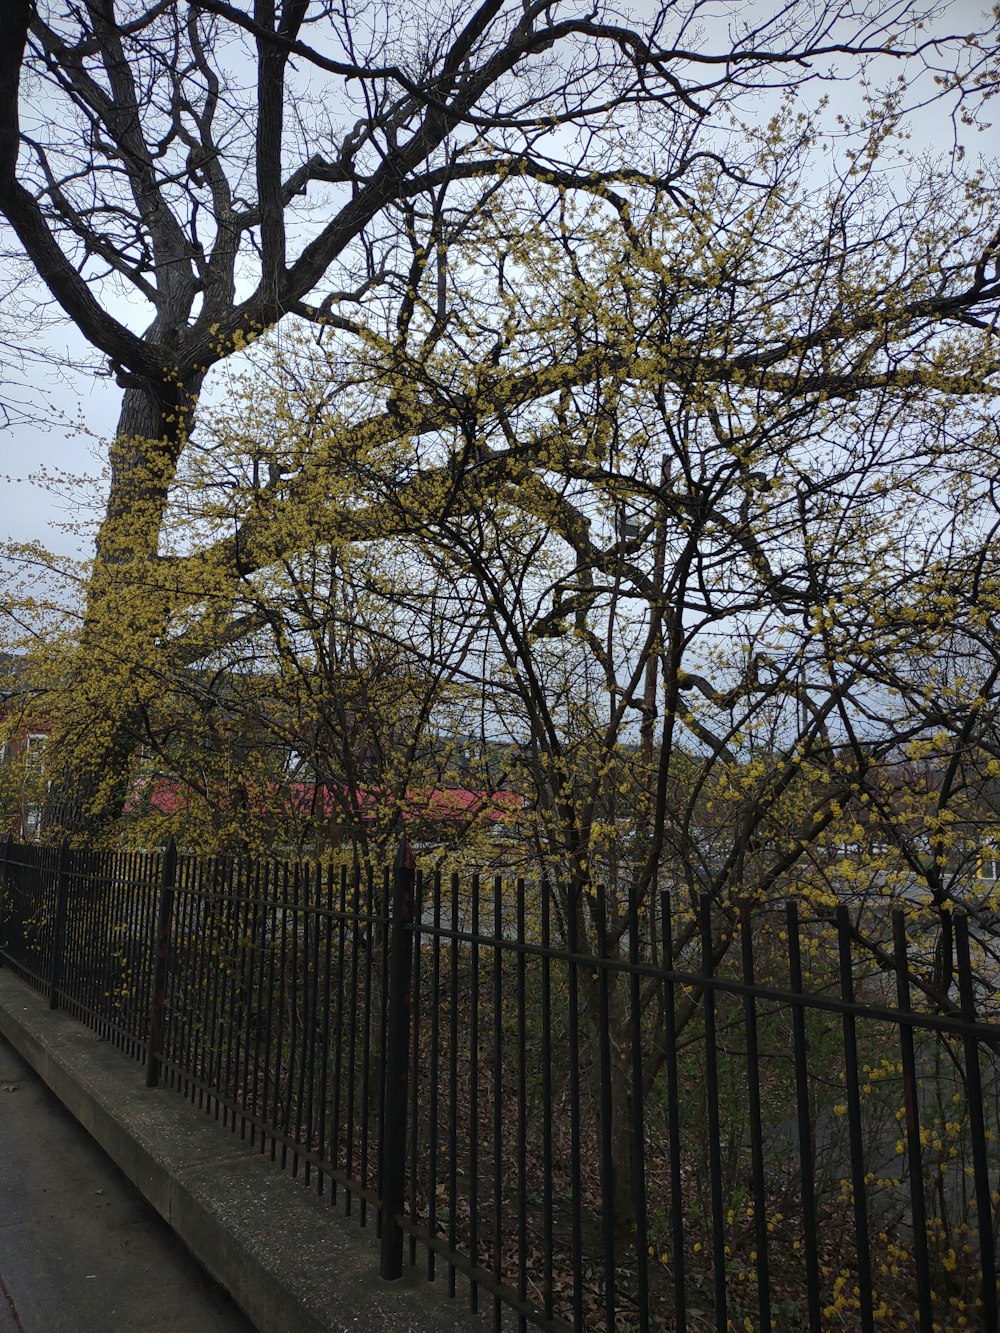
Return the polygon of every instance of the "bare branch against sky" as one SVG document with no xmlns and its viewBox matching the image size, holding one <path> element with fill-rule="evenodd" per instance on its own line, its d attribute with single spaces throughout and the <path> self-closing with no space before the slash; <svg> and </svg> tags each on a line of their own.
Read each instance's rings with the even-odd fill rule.
<svg viewBox="0 0 1000 1333">
<path fill-rule="evenodd" d="M 970 153 L 982 152 L 982 100 L 991 93 L 989 65 L 973 45 L 957 64 L 982 69 L 942 102 L 942 84 L 956 68 L 955 50 L 943 37 L 989 30 L 989 14 L 979 0 L 955 0 L 937 10 L 903 3 L 866 5 L 852 24 L 839 10 L 798 3 L 788 8 L 800 42 L 814 51 L 793 69 L 779 60 L 769 74 L 754 60 L 742 76 L 732 53 L 755 45 L 776 14 L 774 5 L 687 5 L 679 20 L 649 2 L 630 7 L 615 21 L 650 33 L 650 46 L 678 50 L 671 67 L 684 82 L 689 105 L 710 104 L 725 80 L 728 98 L 748 122 L 762 123 L 777 105 L 765 88 L 800 79 L 804 106 L 831 94 L 827 119 L 835 132 L 844 133 L 835 116 L 857 120 L 865 113 L 856 52 L 859 42 L 870 50 L 866 78 L 873 89 L 900 79 L 901 103 L 913 128 L 914 146 L 949 152 L 960 138 Z M 105 356 L 95 351 L 18 255 L 17 239 L 5 227 L 0 262 L 0 491 L 7 535 L 87 548 L 93 537 L 54 533 L 47 528 L 75 510 L 71 499 L 29 480 L 37 472 L 101 475 L 106 444 L 114 433 L 122 391 Z M 334 204 L 346 166 L 369 155 L 374 143 L 365 140 L 362 89 L 376 115 L 404 115 L 421 69 L 418 61 L 406 74 L 404 57 L 430 40 L 430 13 L 398 10 L 399 31 L 380 30 L 376 20 L 352 33 L 349 46 L 308 16 L 296 36 L 271 39 L 274 56 L 291 55 L 289 85 L 297 90 L 285 124 L 286 191 L 298 192 L 301 209 L 288 215 L 289 243 L 303 262 L 317 212 Z M 155 161 L 167 193 L 191 190 L 188 224 L 198 244 L 212 246 L 209 197 L 219 203 L 224 160 L 233 210 L 254 205 L 252 144 L 245 142 L 242 171 L 231 166 L 240 159 L 243 90 L 253 77 L 251 49 L 261 36 L 248 8 L 205 0 L 190 10 L 189 32 L 229 33 L 217 67 L 221 82 L 212 87 L 211 52 L 192 47 L 188 75 L 191 105 L 160 116 L 176 118 Z M 96 212 L 77 238 L 77 271 L 124 329 L 143 330 L 153 316 L 141 240 L 107 227 L 98 245 Z M 50 132 L 65 116 L 57 84 L 47 84 L 41 67 L 21 85 L 22 161 L 36 156 L 35 191 L 58 213 L 58 200 L 87 185 L 87 161 Z M 72 34 L 61 31 L 59 5 L 42 5 L 31 42 L 39 58 Z M 539 157 L 571 165 L 582 141 L 558 128 L 532 140 Z M 232 274 L 239 291 L 248 297 L 260 277 L 251 228 Z M 77 90 L 77 130 L 99 137 L 100 98 L 83 99 Z M 921 53 L 913 60 L 880 53 L 902 32 Z M 210 375 L 204 390 L 211 398 L 220 391 Z M 623 123 L 632 112 L 625 96 L 619 108 Z M 124 32 L 141 11 L 120 16 Z M 357 284 L 350 272 L 343 274 L 345 289 Z M 572 5 L 559 20 L 571 22 Z"/>
</svg>

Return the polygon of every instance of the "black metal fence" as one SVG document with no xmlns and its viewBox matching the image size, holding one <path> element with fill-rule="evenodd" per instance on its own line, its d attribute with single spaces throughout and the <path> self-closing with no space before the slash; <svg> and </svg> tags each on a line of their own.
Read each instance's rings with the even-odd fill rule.
<svg viewBox="0 0 1000 1333">
<path fill-rule="evenodd" d="M 493 879 L 421 876 L 404 853 L 383 873 L 354 866 L 236 860 L 17 846 L 3 848 L 0 961 L 147 1067 L 147 1082 L 169 1084 L 341 1209 L 380 1231 L 382 1275 L 395 1277 L 408 1262 L 494 1312 L 495 1326 L 635 1330 L 997 1329 L 996 1237 L 1000 1182 L 1000 1030 L 990 956 L 955 915 L 953 974 L 935 990 L 921 960 L 941 955 L 941 940 L 896 912 L 879 947 L 859 955 L 857 923 L 844 906 L 809 913 L 793 904 L 715 919 L 709 904 L 629 905 L 626 932 L 610 931 L 608 897 Z"/>
</svg>

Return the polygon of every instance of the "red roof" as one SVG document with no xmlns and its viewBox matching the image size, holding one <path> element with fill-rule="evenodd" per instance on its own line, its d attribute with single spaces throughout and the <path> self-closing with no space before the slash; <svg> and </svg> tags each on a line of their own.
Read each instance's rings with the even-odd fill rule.
<svg viewBox="0 0 1000 1333">
<path fill-rule="evenodd" d="M 464 823 L 480 817 L 492 823 L 502 822 L 523 808 L 523 800 L 518 794 L 507 791 L 493 792 L 462 788 L 428 788 L 408 788 L 402 802 L 403 820 L 427 820 L 435 822 Z M 285 791 L 275 788 L 260 802 L 259 813 L 280 802 L 301 816 L 316 813 L 329 820 L 336 818 L 374 820 L 380 809 L 396 800 L 391 790 L 375 787 L 359 789 L 354 795 L 346 788 L 317 787 L 313 784 L 298 782 Z M 136 785 L 126 804 L 127 813 L 135 813 L 143 801 L 147 801 L 151 809 L 160 815 L 172 815 L 187 807 L 189 796 L 187 789 L 176 780 L 161 777 Z"/>
</svg>

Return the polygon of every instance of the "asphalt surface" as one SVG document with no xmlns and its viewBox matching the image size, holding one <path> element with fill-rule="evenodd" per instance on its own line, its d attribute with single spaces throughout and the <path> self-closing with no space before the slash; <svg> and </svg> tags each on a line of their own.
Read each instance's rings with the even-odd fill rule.
<svg viewBox="0 0 1000 1333">
<path fill-rule="evenodd" d="M 253 1333 L 253 1326 L 196 1262 L 167 1226 L 13 1049 L 0 1038 L 0 1333 L 117 1333 L 126 1329 L 159 1333 Z"/>
</svg>

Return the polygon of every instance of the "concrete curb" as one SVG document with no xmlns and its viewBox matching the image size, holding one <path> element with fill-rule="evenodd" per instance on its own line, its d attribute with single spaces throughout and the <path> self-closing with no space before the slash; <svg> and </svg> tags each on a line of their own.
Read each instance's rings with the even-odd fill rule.
<svg viewBox="0 0 1000 1333">
<path fill-rule="evenodd" d="M 485 1328 L 487 1322 L 469 1312 L 461 1298 L 450 1302 L 442 1289 L 419 1281 L 410 1269 L 399 1283 L 385 1283 L 378 1277 L 378 1249 L 372 1223 L 365 1232 L 313 1191 L 279 1170 L 220 1124 L 170 1089 L 146 1089 L 142 1068 L 68 1016 L 49 1010 L 43 998 L 5 969 L 0 970 L 0 1033 L 31 1066 L 263 1333 L 337 1333 L 356 1329 L 427 1333 Z"/>
</svg>

